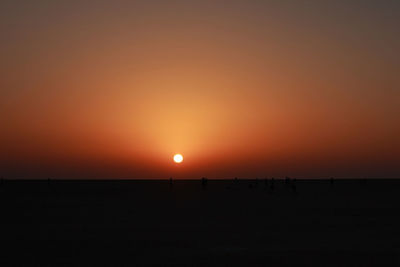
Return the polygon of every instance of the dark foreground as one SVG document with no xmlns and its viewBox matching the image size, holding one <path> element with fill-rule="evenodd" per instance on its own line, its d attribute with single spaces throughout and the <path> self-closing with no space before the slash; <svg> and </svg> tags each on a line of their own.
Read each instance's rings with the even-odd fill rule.
<svg viewBox="0 0 400 267">
<path fill-rule="evenodd" d="M 137 266 L 148 265 L 171 266 L 277 266 L 285 265 L 322 266 L 400 266 L 400 180 L 336 181 L 296 181 L 295 186 L 276 180 L 272 191 L 271 182 L 242 180 L 238 181 L 211 181 L 203 188 L 200 181 L 175 181 L 172 186 L 166 181 L 5 181 L 0 187 L 0 235 L 2 246 L 0 254 L 0 266 Z"/>
</svg>

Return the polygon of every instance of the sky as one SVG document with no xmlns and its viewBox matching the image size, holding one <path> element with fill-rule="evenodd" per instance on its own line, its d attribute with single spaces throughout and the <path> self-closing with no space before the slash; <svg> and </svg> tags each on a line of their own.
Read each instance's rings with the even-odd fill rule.
<svg viewBox="0 0 400 267">
<path fill-rule="evenodd" d="M 180 1 L 140 1 L 2 0 L 0 5 L 0 176 L 7 178 L 101 179 L 158 178 L 233 178 L 295 177 L 300 178 L 400 178 L 400 0 L 299 1 L 222 0 Z M 183 164 L 175 164 L 171 159 L 176 152 L 184 156 Z"/>
</svg>

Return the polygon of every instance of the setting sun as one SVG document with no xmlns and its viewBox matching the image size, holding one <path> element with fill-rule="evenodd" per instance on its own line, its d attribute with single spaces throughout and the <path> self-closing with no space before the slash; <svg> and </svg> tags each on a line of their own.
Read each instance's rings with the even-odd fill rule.
<svg viewBox="0 0 400 267">
<path fill-rule="evenodd" d="M 183 160 L 183 156 L 180 154 L 175 154 L 173 158 L 174 162 L 177 163 L 181 163 Z"/>
</svg>

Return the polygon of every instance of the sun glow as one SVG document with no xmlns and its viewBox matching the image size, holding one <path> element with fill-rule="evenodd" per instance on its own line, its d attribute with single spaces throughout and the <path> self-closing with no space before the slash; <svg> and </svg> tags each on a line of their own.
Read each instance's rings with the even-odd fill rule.
<svg viewBox="0 0 400 267">
<path fill-rule="evenodd" d="M 183 156 L 180 154 L 175 154 L 173 158 L 174 162 L 177 163 L 181 163 L 183 160 Z"/>
</svg>

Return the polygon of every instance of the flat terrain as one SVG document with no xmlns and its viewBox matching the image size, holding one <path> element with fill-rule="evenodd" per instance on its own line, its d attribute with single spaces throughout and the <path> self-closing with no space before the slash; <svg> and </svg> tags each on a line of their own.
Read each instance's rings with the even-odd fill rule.
<svg viewBox="0 0 400 267">
<path fill-rule="evenodd" d="M 3 181 L 0 187 L 0 236 L 2 245 L 0 257 L 0 266 L 137 266 L 148 265 L 171 266 L 271 266 L 291 265 L 308 266 L 400 266 L 400 180 L 336 180 L 332 183 L 328 180 L 299 180 L 295 182 L 275 181 L 273 188 L 263 180 L 216 181 L 211 180 L 203 187 L 200 181 L 174 181 L 172 187 L 168 181 L 53 181 Z"/>
</svg>

